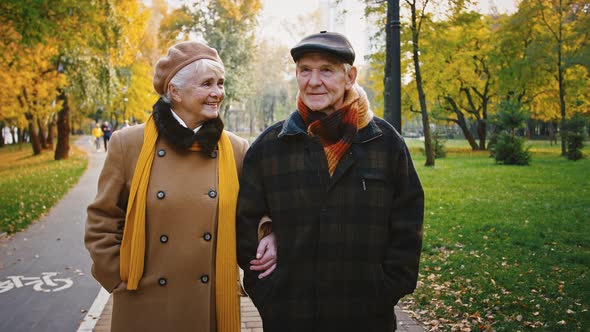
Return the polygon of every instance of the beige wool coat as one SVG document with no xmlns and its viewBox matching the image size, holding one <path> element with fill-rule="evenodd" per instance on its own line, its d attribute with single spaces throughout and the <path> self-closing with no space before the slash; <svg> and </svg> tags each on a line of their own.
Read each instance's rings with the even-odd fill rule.
<svg viewBox="0 0 590 332">
<path fill-rule="evenodd" d="M 93 261 L 92 272 L 98 282 L 113 295 L 112 331 L 215 331 L 215 254 L 217 233 L 218 181 L 218 163 L 217 152 L 208 155 L 175 147 L 160 135 L 156 144 L 156 150 L 147 192 L 146 249 L 144 272 L 136 292 L 114 287 L 120 283 L 119 256 L 128 197 L 134 171 L 143 141 L 144 125 L 139 125 L 114 132 L 109 144 L 109 149 L 98 184 L 98 191 L 95 201 L 88 206 L 85 239 L 85 244 Z M 226 131 L 232 144 L 237 168 L 240 174 L 244 155 L 248 147 L 246 140 Z"/>
</svg>

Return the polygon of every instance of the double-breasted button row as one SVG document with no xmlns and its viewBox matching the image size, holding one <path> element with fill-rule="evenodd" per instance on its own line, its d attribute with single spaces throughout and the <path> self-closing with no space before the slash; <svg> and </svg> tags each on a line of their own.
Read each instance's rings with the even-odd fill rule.
<svg viewBox="0 0 590 332">
<path fill-rule="evenodd" d="M 203 234 L 202 238 L 206 241 L 211 241 L 212 239 L 212 234 L 208 232 L 207 232 Z M 160 242 L 162 243 L 166 243 L 169 241 L 169 237 L 165 234 L 162 234 L 160 237 Z"/>
<path fill-rule="evenodd" d="M 208 283 L 210 279 L 208 275 L 207 274 L 203 274 L 200 278 L 200 280 L 203 284 L 207 284 Z M 158 279 L 158 284 L 161 286 L 166 286 L 167 284 L 167 279 L 163 277 L 162 277 Z"/>
<path fill-rule="evenodd" d="M 217 197 L 217 192 L 214 190 L 209 190 L 208 195 L 210 198 L 214 198 Z"/>
</svg>

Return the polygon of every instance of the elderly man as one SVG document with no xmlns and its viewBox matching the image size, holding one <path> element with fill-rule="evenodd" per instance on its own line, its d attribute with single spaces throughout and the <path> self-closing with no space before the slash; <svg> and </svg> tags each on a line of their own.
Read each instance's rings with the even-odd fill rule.
<svg viewBox="0 0 590 332">
<path fill-rule="evenodd" d="M 341 34 L 323 31 L 303 38 L 290 52 L 295 62 L 298 87 L 297 108 L 287 119 L 267 128 L 253 144 L 245 156 L 238 200 L 237 223 L 238 261 L 245 271 L 244 285 L 262 317 L 265 331 L 323 331 L 395 331 L 394 306 L 401 297 L 412 292 L 416 285 L 421 247 L 424 197 L 422 187 L 403 139 L 389 123 L 372 115 L 365 92 L 356 84 L 357 68 L 353 65 L 355 54 L 350 42 Z M 260 278 L 258 272 L 249 270 L 250 263 L 255 260 L 259 222 L 264 215 L 272 220 L 262 225 L 274 231 L 278 249 L 276 270 L 269 278 Z"/>
</svg>

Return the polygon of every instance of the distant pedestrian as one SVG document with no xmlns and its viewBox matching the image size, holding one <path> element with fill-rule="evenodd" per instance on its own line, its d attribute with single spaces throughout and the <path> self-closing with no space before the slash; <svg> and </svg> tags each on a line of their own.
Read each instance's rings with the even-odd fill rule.
<svg viewBox="0 0 590 332">
<path fill-rule="evenodd" d="M 107 145 L 112 133 L 112 130 L 110 126 L 108 121 L 104 121 L 101 127 L 103 134 L 103 138 L 105 151 L 107 151 Z"/>
<path fill-rule="evenodd" d="M 96 151 L 100 151 L 100 146 L 101 136 L 102 138 L 104 134 L 101 128 L 101 126 L 99 122 L 97 122 L 92 130 L 92 136 L 94 137 L 95 143 Z"/>
<path fill-rule="evenodd" d="M 340 332 L 382 332 L 395 330 L 394 305 L 405 295 L 413 292 L 416 287 L 422 240 L 424 193 L 407 147 L 399 133 L 387 122 L 373 115 L 364 91 L 356 82 L 358 68 L 353 65 L 355 53 L 347 37 L 337 33 L 323 32 L 305 37 L 290 51 L 296 66 L 296 81 L 298 85 L 297 108 L 287 119 L 271 126 L 256 139 L 245 156 L 238 200 L 237 219 L 238 260 L 244 271 L 244 286 L 260 313 L 265 332 L 301 332 L 305 331 Z M 271 277 L 259 279 L 259 273 L 247 268 L 256 255 L 259 221 L 265 215 L 272 220 L 265 224 L 275 233 L 277 248 L 277 266 Z"/>
</svg>

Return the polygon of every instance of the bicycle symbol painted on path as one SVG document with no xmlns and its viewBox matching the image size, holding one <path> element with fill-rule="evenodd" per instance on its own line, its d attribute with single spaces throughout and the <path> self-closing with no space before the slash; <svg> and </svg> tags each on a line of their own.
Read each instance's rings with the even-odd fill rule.
<svg viewBox="0 0 590 332">
<path fill-rule="evenodd" d="M 59 274 L 56 272 L 42 272 L 40 277 L 9 276 L 6 277 L 7 281 L 0 281 L 0 293 L 8 292 L 13 289 L 20 288 L 27 286 L 33 286 L 33 290 L 46 293 L 53 292 L 57 292 L 69 288 L 73 285 L 73 281 L 69 278 L 52 278 Z"/>
</svg>

